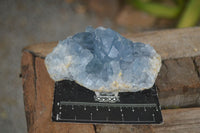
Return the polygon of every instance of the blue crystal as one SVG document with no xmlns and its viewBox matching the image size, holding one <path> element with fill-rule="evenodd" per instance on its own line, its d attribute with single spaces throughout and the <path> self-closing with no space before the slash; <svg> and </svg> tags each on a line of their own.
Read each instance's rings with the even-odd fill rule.
<svg viewBox="0 0 200 133">
<path fill-rule="evenodd" d="M 85 32 L 78 33 L 71 37 L 71 36 L 64 40 L 59 42 L 56 48 L 46 57 L 45 62 L 48 71 L 52 79 L 56 81 L 66 79 L 75 81 L 79 84 L 89 89 L 96 91 L 103 92 L 101 91 L 110 92 L 119 92 L 130 91 L 134 92 L 140 90 L 147 89 L 153 86 L 154 83 L 161 66 L 161 58 L 151 46 L 140 42 L 133 42 L 120 35 L 120 34 L 108 28 L 108 29 L 101 27 L 94 29 L 92 27 L 88 27 Z"/>
</svg>

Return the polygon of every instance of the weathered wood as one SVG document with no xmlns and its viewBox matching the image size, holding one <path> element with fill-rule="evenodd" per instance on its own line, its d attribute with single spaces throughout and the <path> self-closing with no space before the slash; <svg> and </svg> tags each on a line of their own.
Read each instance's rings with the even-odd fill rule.
<svg viewBox="0 0 200 133">
<path fill-rule="evenodd" d="M 200 131 L 200 108 L 186 108 L 182 109 L 176 109 L 164 110 L 162 111 L 164 122 L 164 124 L 162 125 L 154 125 L 153 128 L 155 133 L 190 133 L 199 133 Z"/>
<path fill-rule="evenodd" d="M 51 117 L 52 107 L 53 97 L 54 85 L 54 81 L 49 77 L 48 73 L 44 64 L 44 60 L 38 57 L 34 57 L 31 53 L 25 52 L 23 53 L 22 62 L 22 74 L 24 93 L 24 99 L 26 115 L 28 131 L 30 133 L 74 133 L 78 132 L 85 133 L 94 133 L 94 128 L 92 124 L 72 124 L 58 123 L 52 122 Z"/>
<path fill-rule="evenodd" d="M 158 87 L 159 91 L 159 96 L 160 104 L 164 107 L 178 107 L 191 106 L 195 106 L 200 105 L 200 99 L 198 99 L 200 95 L 200 81 L 198 75 L 198 73 L 195 66 L 194 61 L 191 57 L 184 57 L 186 58 L 164 60 L 162 64 L 162 66 L 156 81 L 156 86 Z"/>
<path fill-rule="evenodd" d="M 28 124 L 28 129 L 29 133 L 43 132 L 42 133 L 48 132 L 57 133 L 55 132 L 63 133 L 61 132 L 77 133 L 81 132 L 82 133 L 86 132 L 89 133 L 95 133 L 95 128 L 90 124 L 86 124 L 56 123 L 51 121 L 51 114 L 52 108 L 53 94 L 54 82 L 50 78 L 47 72 L 46 68 L 44 64 L 44 60 L 39 57 L 33 57 L 32 54 L 25 52 L 22 59 L 22 73 L 23 79 L 24 95 L 26 115 L 27 120 Z M 137 133 L 138 132 L 154 133 L 161 132 L 173 132 L 182 133 L 191 131 L 192 132 L 198 132 L 200 127 L 200 108 L 187 108 L 185 109 L 178 109 L 162 110 L 164 121 L 164 125 L 157 125 L 153 126 L 149 125 L 144 126 L 126 125 L 96 125 L 96 132 L 99 133 L 108 133 L 106 132 L 113 133 L 120 133 L 124 132 L 128 133 L 133 131 Z"/>
<path fill-rule="evenodd" d="M 191 57 L 200 55 L 200 36 L 199 38 L 200 32 L 200 27 L 196 27 L 194 28 L 185 28 L 181 29 L 163 30 L 150 32 L 140 33 L 142 34 L 137 34 L 131 35 L 133 34 L 127 34 L 126 37 L 133 41 L 137 41 L 152 45 L 161 56 L 163 60 L 166 59 L 187 57 Z"/>
<path fill-rule="evenodd" d="M 155 48 L 159 51 L 163 58 L 163 64 L 161 70 L 157 79 L 156 84 L 159 90 L 159 99 L 162 106 L 163 107 L 200 105 L 200 82 L 199 78 L 200 58 L 200 54 L 198 51 L 194 52 L 194 45 L 196 49 L 197 41 L 200 44 L 200 38 L 192 37 L 192 30 L 196 34 L 200 32 L 199 28 L 191 28 L 188 30 L 186 29 L 166 31 L 161 31 L 136 35 L 135 36 L 134 40 L 146 42 L 155 43 Z M 50 43 L 43 43 L 26 47 L 23 51 L 22 62 L 22 73 L 24 96 L 24 100 L 28 130 L 29 133 L 42 132 L 42 133 L 49 132 L 67 132 L 71 133 L 76 132 L 83 132 L 94 133 L 95 129 L 93 125 L 89 124 L 76 124 L 56 123 L 51 121 L 51 116 L 53 97 L 54 85 L 54 81 L 50 78 L 45 66 L 44 61 L 45 56 L 52 51 L 53 47 L 57 46 L 57 42 Z M 196 113 L 200 111 L 199 107 L 192 109 L 164 110 L 163 112 L 165 124 L 160 126 L 128 126 L 122 125 L 118 126 L 114 125 L 96 125 L 96 132 L 120 132 L 160 132 L 164 132 L 165 129 L 172 131 L 187 131 L 189 131 L 183 128 L 188 124 L 192 124 L 187 128 L 192 128 L 196 130 L 190 130 L 195 132 L 198 129 L 200 116 Z M 189 37 L 185 37 L 185 42 L 190 42 L 191 48 L 185 45 L 182 46 L 188 49 L 190 54 L 183 55 L 187 51 L 175 53 L 170 53 L 175 50 L 170 51 L 166 55 L 166 50 L 175 49 L 176 52 L 181 47 L 183 42 L 178 40 L 182 39 L 189 31 Z M 166 49 L 160 51 L 158 47 L 163 47 L 164 44 L 169 44 Z M 175 48 L 171 43 L 175 41 L 177 43 Z M 158 38 L 165 41 L 163 42 L 158 40 Z M 200 50 L 200 45 L 197 45 L 198 49 Z M 191 122 L 193 118 L 195 122 Z M 172 40 L 168 39 L 166 38 L 171 38 Z M 180 124 L 176 123 L 180 122 Z M 166 36 L 159 36 L 164 35 Z"/>
<path fill-rule="evenodd" d="M 200 27 L 196 27 L 194 28 L 187 28 L 181 29 L 165 30 L 148 32 L 135 34 L 125 34 L 124 36 L 135 42 L 144 42 L 144 43 L 152 45 L 161 56 L 163 60 L 174 58 L 172 59 L 186 57 L 191 57 L 200 55 L 200 36 L 199 38 L 200 32 Z M 44 57 L 53 50 L 53 49 L 57 44 L 57 42 L 53 42 L 51 43 L 43 43 L 31 45 L 25 48 L 26 50 L 31 51 L 37 55 L 38 56 Z"/>
<path fill-rule="evenodd" d="M 176 107 L 181 107 L 195 105 L 200 105 L 200 82 L 198 74 L 199 69 L 198 64 L 199 60 L 197 59 L 200 54 L 200 39 L 198 36 L 200 33 L 200 28 L 184 28 L 186 29 L 171 30 L 167 30 L 135 34 L 131 36 L 130 35 L 126 35 L 130 39 L 134 41 L 141 41 L 153 45 L 158 52 L 162 56 L 163 64 L 161 70 L 157 79 L 156 84 L 159 90 L 160 104 L 161 102 L 162 107 L 169 107 L 167 108 Z M 46 55 L 52 51 L 57 44 L 57 42 L 53 42 L 51 43 L 43 43 L 27 46 L 29 47 L 24 48 L 24 51 L 27 51 L 38 57 L 45 58 Z"/>
<path fill-rule="evenodd" d="M 34 57 L 31 53 L 27 52 L 23 52 L 21 64 L 22 74 L 22 81 L 23 85 L 24 99 L 25 110 L 26 118 L 27 122 L 28 132 L 33 132 L 34 128 L 33 130 L 32 125 L 34 125 L 36 120 L 35 115 L 35 103 L 36 101 L 35 96 L 36 98 L 35 91 L 36 93 L 35 89 L 36 89 L 35 83 L 36 77 L 35 79 L 34 61 Z"/>
<path fill-rule="evenodd" d="M 164 123 L 160 125 L 116 125 L 96 125 L 96 133 L 139 133 L 143 132 L 144 133 L 190 133 L 188 132 L 195 133 L 199 133 L 200 129 L 200 108 L 186 108 L 184 109 L 176 109 L 162 110 L 163 118 L 164 119 Z"/>
</svg>

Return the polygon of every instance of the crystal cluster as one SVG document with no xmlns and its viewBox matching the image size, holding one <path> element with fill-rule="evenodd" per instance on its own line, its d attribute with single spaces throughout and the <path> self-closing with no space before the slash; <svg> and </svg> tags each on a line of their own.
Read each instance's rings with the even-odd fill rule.
<svg viewBox="0 0 200 133">
<path fill-rule="evenodd" d="M 120 34 L 108 28 L 99 27 L 95 29 L 91 27 L 87 27 L 85 32 L 81 32 L 69 37 L 64 40 L 59 42 L 52 52 L 45 57 L 45 62 L 48 72 L 53 80 L 57 81 L 64 80 L 71 80 L 87 88 L 96 92 L 135 92 L 141 90 L 147 89 L 152 87 L 154 83 L 161 66 L 161 57 L 155 51 L 152 46 L 138 42 L 133 42 L 120 35 Z"/>
</svg>

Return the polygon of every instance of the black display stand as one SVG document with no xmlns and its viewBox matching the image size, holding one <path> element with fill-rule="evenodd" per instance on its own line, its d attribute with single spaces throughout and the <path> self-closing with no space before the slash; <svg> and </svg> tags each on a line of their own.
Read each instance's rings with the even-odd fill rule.
<svg viewBox="0 0 200 133">
<path fill-rule="evenodd" d="M 157 93 L 155 85 L 151 88 L 143 91 L 135 92 L 123 92 L 119 93 L 120 101 L 115 103 L 106 103 L 98 102 L 94 100 L 95 94 L 94 92 L 86 88 L 81 86 L 74 82 L 66 80 L 64 80 L 55 83 L 54 101 L 53 106 L 52 120 L 58 122 L 67 122 L 74 123 L 72 122 L 81 123 L 95 123 L 118 124 L 158 124 L 162 123 L 162 116 Z"/>
</svg>

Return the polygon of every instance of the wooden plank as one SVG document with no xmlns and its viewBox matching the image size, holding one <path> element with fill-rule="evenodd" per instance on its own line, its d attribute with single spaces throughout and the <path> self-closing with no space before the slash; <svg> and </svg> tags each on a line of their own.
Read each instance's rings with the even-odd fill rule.
<svg viewBox="0 0 200 133">
<path fill-rule="evenodd" d="M 24 99 L 28 130 L 29 133 L 40 132 L 67 132 L 71 133 L 76 132 L 83 132 L 94 133 L 95 129 L 93 125 L 89 124 L 76 124 L 56 123 L 51 121 L 51 116 L 53 96 L 54 85 L 54 81 L 50 78 L 48 73 L 44 64 L 44 59 L 47 54 L 56 46 L 57 42 L 53 42 L 51 43 L 43 43 L 26 47 L 23 51 L 22 62 L 22 76 L 24 92 Z M 199 57 L 200 53 L 198 51 L 193 54 L 189 54 L 185 55 L 179 51 L 177 55 L 172 54 L 173 58 L 165 53 L 161 54 L 164 59 L 162 67 L 156 82 L 156 84 L 159 89 L 159 95 L 161 104 L 163 107 L 182 106 L 199 106 L 200 102 L 200 91 L 199 68 L 200 64 Z M 171 110 L 164 110 L 163 112 L 165 124 L 160 126 L 127 126 L 123 125 L 117 126 L 115 125 L 111 126 L 101 125 L 97 125 L 96 132 L 104 132 L 108 131 L 125 132 L 164 132 L 165 129 L 173 131 L 178 130 L 183 131 L 189 131 L 183 128 L 188 124 L 192 124 L 187 128 L 195 128 L 194 132 L 198 129 L 199 125 L 199 116 L 196 112 L 200 113 L 199 108 L 194 108 L 192 112 L 191 109 Z M 155 48 L 159 49 L 159 43 L 163 47 L 164 43 L 155 38 L 159 36 L 161 40 L 165 38 L 165 44 L 170 43 L 169 49 L 173 48 L 176 50 L 182 45 L 177 41 L 176 43 L 177 47 L 172 47 L 173 40 L 166 40 L 168 38 L 175 39 L 170 35 L 172 34 L 177 37 L 178 41 L 182 37 L 191 32 L 194 31 L 195 34 L 200 31 L 199 28 L 190 28 L 189 31 L 187 29 L 179 30 L 171 30 L 161 34 L 166 36 L 160 36 L 159 31 L 154 33 L 145 33 L 141 35 L 134 35 L 136 36 L 135 40 L 139 39 L 149 40 L 152 44 L 154 39 L 157 43 Z M 193 41 L 195 43 L 191 45 L 189 53 L 191 52 L 191 49 L 196 48 L 196 43 L 200 41 L 195 37 L 190 36 L 185 38 L 189 42 Z M 181 114 L 181 119 L 175 117 L 177 115 Z M 167 51 L 160 50 L 160 52 L 165 52 Z M 180 121 L 181 125 L 177 124 Z M 170 122 L 174 124 L 170 125 Z M 182 47 L 189 48 L 184 46 Z M 191 120 L 194 119 L 194 122 Z M 189 123 L 185 122 L 188 121 Z"/>
<path fill-rule="evenodd" d="M 44 60 L 38 57 L 36 57 L 35 61 L 30 53 L 24 53 L 22 62 L 22 66 L 23 70 L 22 71 L 24 87 L 24 92 L 26 115 L 28 121 L 32 121 L 28 123 L 29 133 L 42 132 L 42 133 L 49 132 L 55 133 L 57 132 L 62 133 L 66 132 L 73 133 L 83 132 L 94 133 L 95 131 L 93 125 L 87 124 L 56 123 L 51 121 L 51 112 L 52 108 L 53 92 L 54 82 L 50 78 L 48 74 L 44 65 Z M 200 108 L 186 108 L 184 109 L 178 109 L 162 110 L 163 115 L 164 123 L 163 125 L 156 125 L 152 126 L 150 125 L 146 126 L 138 125 L 137 126 L 133 125 L 96 125 L 96 133 L 105 133 L 109 132 L 110 133 L 116 133 L 127 132 L 125 133 L 134 132 L 145 132 L 149 133 L 166 132 L 175 132 L 179 133 L 196 132 L 200 131 Z M 36 73 L 35 77 L 34 76 L 34 69 L 33 64 L 35 64 L 35 69 Z M 34 77 L 36 81 L 34 82 Z"/>
<path fill-rule="evenodd" d="M 56 123 L 51 121 L 51 114 L 53 97 L 54 83 L 50 78 L 47 72 L 46 68 L 44 64 L 44 59 L 37 57 L 34 58 L 30 53 L 24 52 L 22 60 L 22 72 L 24 88 L 24 96 L 25 102 L 26 116 L 28 123 L 28 127 L 29 133 L 40 132 L 65 132 L 67 131 L 71 133 L 80 132 L 87 132 L 91 133 L 95 132 L 93 125 L 87 124 Z M 151 132 L 163 132 L 167 130 L 179 132 L 187 132 L 189 129 L 194 132 L 199 130 L 200 124 L 199 126 L 200 114 L 200 108 L 189 108 L 185 109 L 163 110 L 164 124 L 162 125 L 153 126 L 149 125 L 148 126 L 118 125 L 96 125 L 96 132 L 102 133 L 103 132 L 105 133 L 109 131 L 109 133 L 116 132 Z"/>
<path fill-rule="evenodd" d="M 181 109 L 174 109 L 164 110 L 162 111 L 164 122 L 164 124 L 162 125 L 154 125 L 153 128 L 155 133 L 167 133 L 171 132 L 176 133 L 199 133 L 200 131 L 200 108 L 185 108 Z"/>
<path fill-rule="evenodd" d="M 174 58 L 172 59 L 186 57 L 191 57 L 200 55 L 200 37 L 199 39 L 200 31 L 200 27 L 194 27 L 192 28 L 185 28 L 179 29 L 163 30 L 157 31 L 147 32 L 136 34 L 130 34 L 124 35 L 128 38 L 133 41 L 137 41 L 152 45 L 161 56 L 163 60 Z"/>
<path fill-rule="evenodd" d="M 154 133 L 154 131 L 151 125 L 96 125 L 96 133 Z"/>
<path fill-rule="evenodd" d="M 143 33 L 132 35 L 126 35 L 132 40 L 137 41 L 141 41 L 153 45 L 162 57 L 164 59 L 162 67 L 158 77 L 156 81 L 156 84 L 159 90 L 159 95 L 161 106 L 169 108 L 176 107 L 195 106 L 200 105 L 200 84 L 199 71 L 198 64 L 200 64 L 198 59 L 200 55 L 200 38 L 196 36 L 200 33 L 200 28 L 184 28 L 186 29 L 167 30 L 151 32 Z M 53 49 L 57 44 L 57 42 L 53 42 L 49 43 L 42 43 L 34 45 L 29 46 L 23 49 L 27 51 L 38 57 L 45 58 L 46 55 L 53 50 Z M 196 50 L 198 51 L 193 51 Z"/>
<path fill-rule="evenodd" d="M 52 106 L 53 99 L 54 85 L 54 81 L 50 78 L 48 73 L 44 64 L 44 60 L 38 57 L 35 58 L 32 54 L 25 52 L 24 53 L 22 59 L 22 75 L 23 79 L 24 97 L 26 115 L 28 130 L 29 133 L 40 133 L 38 132 L 45 133 L 67 133 L 65 132 L 72 133 L 80 132 L 83 133 L 94 133 L 94 128 L 92 124 L 74 124 L 58 123 L 52 122 L 51 118 Z"/>
<path fill-rule="evenodd" d="M 21 64 L 22 80 L 23 87 L 24 101 L 25 111 L 27 123 L 27 129 L 29 133 L 34 132 L 34 130 L 33 125 L 34 125 L 36 120 L 35 115 L 35 101 L 36 103 L 35 96 L 35 80 L 34 61 L 34 57 L 31 53 L 27 52 L 23 52 Z"/>
<path fill-rule="evenodd" d="M 188 28 L 178 29 L 166 30 L 147 32 L 135 34 L 125 34 L 124 36 L 128 38 L 133 41 L 144 42 L 144 43 L 152 45 L 161 56 L 163 60 L 168 59 L 174 58 L 191 57 L 200 55 L 200 36 L 199 38 L 200 32 L 200 27 L 196 27 L 192 28 Z M 24 48 L 24 50 L 26 50 L 30 51 L 38 56 L 40 56 L 44 58 L 49 53 L 50 53 L 57 44 L 57 42 L 53 42 L 49 43 L 43 43 L 31 45 Z"/>
<path fill-rule="evenodd" d="M 199 98 L 200 94 L 200 82 L 199 78 L 198 73 L 195 66 L 194 61 L 191 57 L 184 57 L 186 58 L 164 60 L 162 64 L 162 66 L 156 81 L 156 86 L 158 87 L 159 91 L 159 96 L 160 104 L 164 107 L 170 108 L 175 107 L 197 106 L 199 106 L 200 100 Z"/>
</svg>

